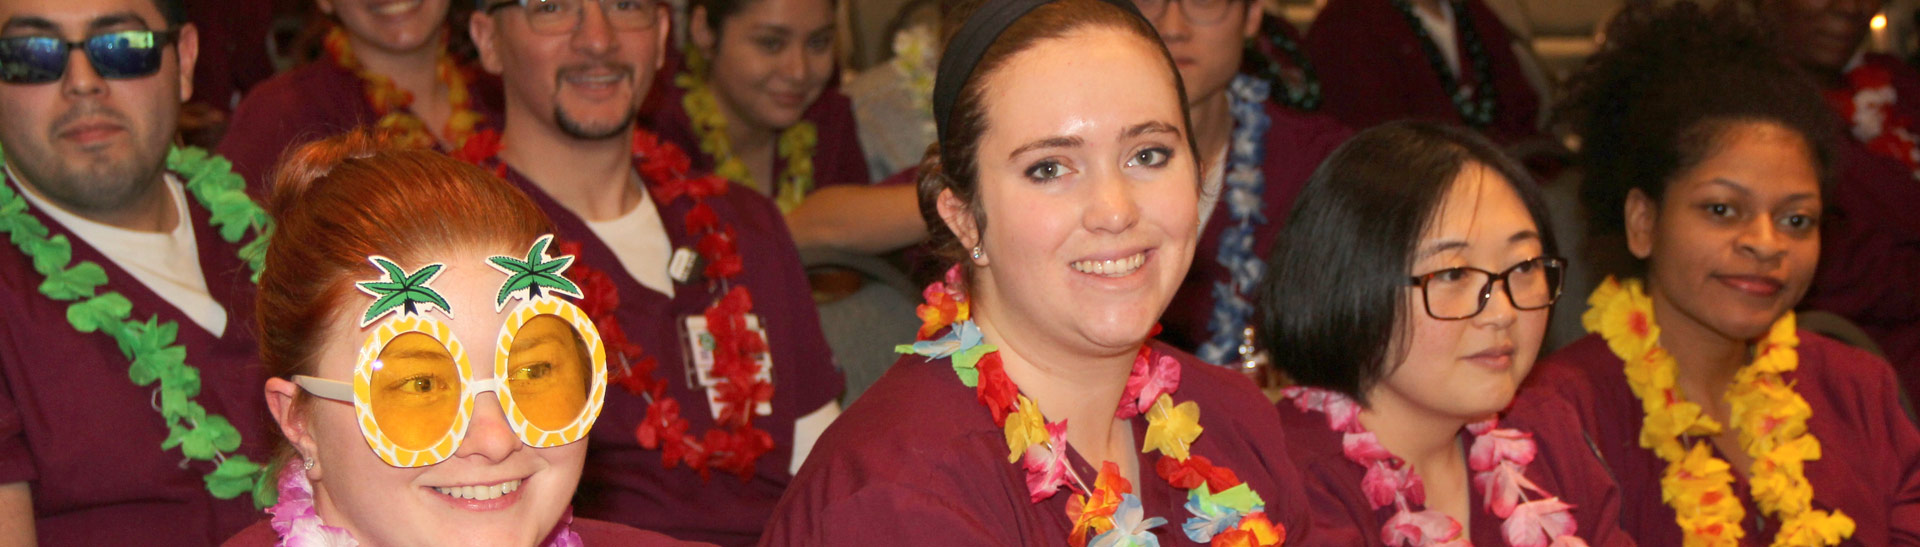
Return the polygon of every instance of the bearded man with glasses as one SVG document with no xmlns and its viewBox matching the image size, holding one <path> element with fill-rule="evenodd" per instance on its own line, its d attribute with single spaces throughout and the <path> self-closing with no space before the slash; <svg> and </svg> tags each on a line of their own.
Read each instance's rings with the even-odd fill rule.
<svg viewBox="0 0 1920 547">
<path fill-rule="evenodd" d="M 489 0 L 481 2 L 469 26 L 485 69 L 502 77 L 506 109 L 500 137 L 476 136 L 455 155 L 495 169 L 533 198 L 555 222 L 559 247 L 578 258 L 568 274 L 582 280 L 586 309 L 609 341 L 610 389 L 591 443 L 575 505 L 578 514 L 693 540 L 728 545 L 753 545 L 812 442 L 837 413 L 843 379 L 833 364 L 794 244 L 773 201 L 752 189 L 689 170 L 686 153 L 639 127 L 635 117 L 662 64 L 669 32 L 668 9 L 656 0 Z"/>
<path fill-rule="evenodd" d="M 256 342 L 249 326 L 254 292 L 249 264 L 263 249 L 254 242 L 267 222 L 220 160 L 197 150 L 170 149 L 181 102 L 189 98 L 199 39 L 177 0 L 11 0 L 0 4 L 0 142 L 6 177 L 0 188 L 0 228 L 9 238 L 0 251 L 0 308 L 8 313 L 0 322 L 0 544 L 97 545 L 205 545 L 220 541 L 257 518 L 253 488 L 266 452 Z"/>
</svg>

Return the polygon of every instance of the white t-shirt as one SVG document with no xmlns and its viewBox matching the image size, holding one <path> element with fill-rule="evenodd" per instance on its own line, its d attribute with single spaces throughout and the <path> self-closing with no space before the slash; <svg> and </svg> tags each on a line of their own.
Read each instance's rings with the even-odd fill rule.
<svg viewBox="0 0 1920 547">
<path fill-rule="evenodd" d="M 611 249 L 624 269 L 642 285 L 671 298 L 674 294 L 673 283 L 668 270 L 668 264 L 673 250 L 661 217 L 647 192 L 643 191 L 641 201 L 629 211 L 614 219 L 605 221 L 582 220 L 590 230 Z"/>
<path fill-rule="evenodd" d="M 1414 11 L 1426 29 L 1430 38 L 1442 55 L 1448 67 L 1457 78 L 1461 72 L 1460 59 L 1456 36 L 1456 16 L 1447 0 L 1436 1 L 1440 12 L 1437 16 L 1427 11 L 1416 7 Z M 1475 85 L 1485 85 L 1477 81 Z"/>
<path fill-rule="evenodd" d="M 205 330 L 218 337 L 223 336 L 227 320 L 227 310 L 211 296 L 199 259 L 195 231 L 183 186 L 169 173 L 164 180 L 176 211 L 177 221 L 171 232 L 161 233 L 132 230 L 95 222 L 65 210 L 26 188 L 24 184 L 15 184 L 30 204 L 86 242 Z M 19 181 L 19 176 L 9 165 L 6 172 L 10 181 Z"/>
</svg>

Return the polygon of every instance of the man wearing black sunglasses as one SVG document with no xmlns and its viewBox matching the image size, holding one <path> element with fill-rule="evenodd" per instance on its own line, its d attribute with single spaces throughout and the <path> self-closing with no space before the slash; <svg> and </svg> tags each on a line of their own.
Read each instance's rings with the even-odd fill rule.
<svg viewBox="0 0 1920 547">
<path fill-rule="evenodd" d="M 669 12 L 660 0 L 482 0 L 469 26 L 485 69 L 501 75 L 507 107 L 498 160 L 506 178 L 530 194 L 554 220 L 560 241 L 580 244 L 575 267 L 599 272 L 605 284 L 586 283 L 593 298 L 620 303 L 603 329 L 618 326 L 641 353 L 612 348 L 610 375 L 642 370 L 639 382 L 661 387 L 661 393 L 641 394 L 612 389 L 594 434 L 576 500 L 579 514 L 720 545 L 754 545 L 806 449 L 835 414 L 843 379 L 832 363 L 793 241 L 772 201 L 751 189 L 733 184 L 723 195 L 675 196 L 658 189 L 675 181 L 644 179 L 661 174 L 638 168 L 634 143 L 648 149 L 654 136 L 636 137 L 636 115 L 664 60 Z M 714 358 L 691 357 L 690 333 L 706 330 L 703 314 L 729 286 L 748 289 L 757 321 L 747 328 L 764 334 L 768 347 L 755 379 L 771 383 L 771 401 L 748 405 L 752 435 L 741 435 L 739 445 L 724 441 L 745 428 L 718 425 L 710 396 L 725 387 L 710 381 Z M 699 266 L 669 272 L 670 257 L 694 257 L 703 235 L 695 229 L 703 212 L 707 221 L 727 228 L 738 248 L 739 274 L 723 281 L 705 279 Z M 635 433 L 641 422 L 669 412 L 647 401 L 677 401 L 685 441 L 699 447 L 691 454 L 679 439 L 646 446 Z M 734 457 L 755 453 L 754 438 L 766 442 L 759 457 Z M 647 155 L 671 155 L 655 148 Z"/>
<path fill-rule="evenodd" d="M 181 103 L 191 95 L 191 77 L 198 50 L 198 34 L 184 19 L 181 0 L 0 0 L 0 228 L 8 237 L 0 253 L 0 431 L 0 545 L 214 545 L 260 517 L 247 492 L 267 449 L 255 341 L 251 331 L 253 288 L 241 244 L 254 239 L 265 220 L 219 163 L 191 154 L 169 154 Z"/>
</svg>

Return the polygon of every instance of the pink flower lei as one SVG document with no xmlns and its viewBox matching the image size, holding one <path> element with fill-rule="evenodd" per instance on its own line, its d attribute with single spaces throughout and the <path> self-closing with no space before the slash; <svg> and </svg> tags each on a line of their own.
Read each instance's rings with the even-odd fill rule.
<svg viewBox="0 0 1920 547">
<path fill-rule="evenodd" d="M 353 547 L 358 545 L 357 540 L 345 529 L 324 524 L 317 514 L 311 484 L 307 478 L 300 458 L 292 458 L 280 473 L 278 485 L 278 502 L 266 510 L 272 514 L 270 525 L 282 540 L 276 545 L 284 547 Z M 578 534 L 570 529 L 573 516 L 570 506 L 560 520 L 540 545 L 544 547 L 583 547 L 584 543 Z"/>
<path fill-rule="evenodd" d="M 1342 441 L 1343 453 L 1351 461 L 1368 469 L 1360 487 L 1373 509 L 1394 505 L 1398 511 L 1380 528 L 1384 543 L 1394 546 L 1471 546 L 1462 533 L 1462 526 L 1450 516 L 1424 507 L 1425 495 L 1422 479 L 1405 461 L 1391 454 L 1359 420 L 1361 407 L 1346 395 L 1319 388 L 1291 387 L 1283 393 L 1299 410 L 1325 413 L 1330 429 L 1344 433 Z M 1525 477 L 1526 468 L 1538 453 L 1531 434 L 1510 428 L 1497 428 L 1497 417 L 1466 426 L 1475 437 L 1469 451 L 1469 467 L 1474 472 L 1472 482 L 1485 500 L 1487 509 L 1504 520 L 1501 528 L 1508 544 L 1514 547 L 1586 547 L 1586 543 L 1574 535 L 1577 526 L 1569 509 L 1573 507 L 1550 494 Z M 1539 496 L 1528 501 L 1528 491 Z"/>
</svg>

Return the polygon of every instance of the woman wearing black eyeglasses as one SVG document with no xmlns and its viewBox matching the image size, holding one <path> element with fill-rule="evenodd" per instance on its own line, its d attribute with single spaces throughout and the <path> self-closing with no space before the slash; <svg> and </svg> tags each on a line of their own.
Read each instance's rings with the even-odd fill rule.
<svg viewBox="0 0 1920 547">
<path fill-rule="evenodd" d="M 1463 129 L 1402 121 L 1362 132 L 1336 151 L 1308 183 L 1273 251 L 1264 285 L 1262 339 L 1275 365 L 1297 383 L 1279 404 L 1290 456 L 1305 476 L 1318 530 L 1351 534 L 1353 545 L 1432 545 L 1467 540 L 1476 545 L 1544 545 L 1575 537 L 1596 545 L 1633 544 L 1616 530 L 1617 491 L 1559 407 L 1524 404 L 1504 413 L 1536 358 L 1564 267 L 1558 257 L 1541 198 L 1527 174 L 1484 139 Z"/>
<path fill-rule="evenodd" d="M 499 81 L 448 48 L 450 37 L 448 18 L 451 0 L 420 0 L 409 2 L 362 0 L 316 0 L 320 10 L 332 18 L 334 24 L 324 39 L 324 52 L 319 59 L 266 80 L 249 91 L 236 110 L 218 150 L 235 164 L 235 170 L 253 184 L 257 193 L 263 194 L 268 169 L 288 148 L 364 125 L 376 126 L 403 134 L 405 145 L 457 150 L 470 134 L 498 117 L 501 106 Z"/>
</svg>

